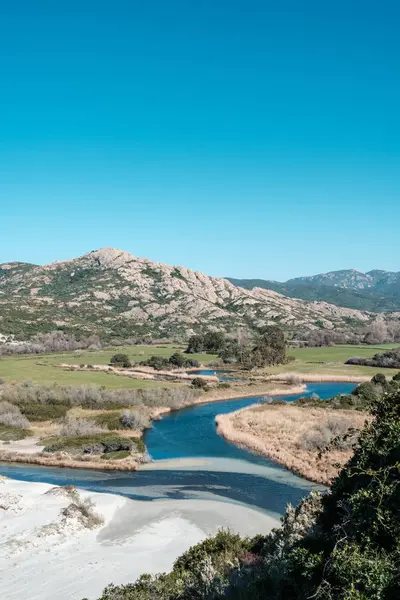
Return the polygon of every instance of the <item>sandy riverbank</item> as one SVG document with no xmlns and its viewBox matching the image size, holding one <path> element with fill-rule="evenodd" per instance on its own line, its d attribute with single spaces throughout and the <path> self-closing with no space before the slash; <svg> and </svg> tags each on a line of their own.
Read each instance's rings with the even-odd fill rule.
<svg viewBox="0 0 400 600">
<path fill-rule="evenodd" d="M 150 502 L 135 501 L 116 495 L 95 493 L 78 490 L 78 503 L 90 499 L 95 513 L 104 521 L 89 529 L 90 522 L 82 519 L 79 510 L 70 506 L 77 501 L 65 489 L 46 484 L 0 479 L 0 526 L 2 534 L 0 549 L 0 571 L 2 596 L 8 600 L 20 600 L 28 597 L 32 600 L 79 600 L 86 597 L 90 600 L 98 598 L 107 583 L 122 584 L 134 581 L 144 572 L 155 573 L 170 570 L 175 559 L 190 547 L 223 527 L 244 535 L 252 535 L 256 532 L 266 533 L 279 524 L 278 520 L 259 511 L 240 505 L 212 500 L 158 500 Z"/>
<path fill-rule="evenodd" d="M 331 450 L 318 457 L 320 445 L 327 443 L 333 438 L 350 428 L 361 429 L 370 417 L 366 414 L 355 411 L 336 410 L 321 408 L 299 407 L 289 404 L 283 405 L 255 405 L 227 414 L 216 416 L 217 433 L 231 442 L 274 460 L 291 471 L 313 482 L 329 485 L 338 472 L 338 465 L 344 465 L 352 454 L 351 449 Z"/>
</svg>

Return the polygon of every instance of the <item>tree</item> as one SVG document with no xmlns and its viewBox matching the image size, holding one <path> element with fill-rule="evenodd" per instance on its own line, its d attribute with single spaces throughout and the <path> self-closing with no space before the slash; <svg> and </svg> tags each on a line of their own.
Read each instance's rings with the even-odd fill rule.
<svg viewBox="0 0 400 600">
<path fill-rule="evenodd" d="M 119 353 L 118 353 L 111 357 L 110 361 L 110 365 L 118 367 L 129 368 L 132 366 L 132 365 L 129 358 L 127 354 Z"/>
<path fill-rule="evenodd" d="M 185 366 L 187 362 L 185 358 L 182 353 L 177 352 L 173 354 L 172 354 L 170 358 L 169 359 L 169 363 L 175 367 L 181 368 Z"/>
<path fill-rule="evenodd" d="M 365 343 L 370 344 L 381 344 L 388 340 L 388 330 L 385 322 L 381 321 L 374 321 L 369 328 L 369 330 L 364 339 Z"/>
</svg>

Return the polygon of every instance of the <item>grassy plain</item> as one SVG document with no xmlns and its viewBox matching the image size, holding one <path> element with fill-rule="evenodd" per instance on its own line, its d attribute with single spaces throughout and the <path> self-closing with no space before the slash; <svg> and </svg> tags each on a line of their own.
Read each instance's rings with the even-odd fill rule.
<svg viewBox="0 0 400 600">
<path fill-rule="evenodd" d="M 96 385 L 114 389 L 162 387 L 176 386 L 176 384 L 160 381 L 134 379 L 106 373 L 87 371 L 65 371 L 55 366 L 62 363 L 69 364 L 108 364 L 112 356 L 116 353 L 126 353 L 132 362 L 139 362 L 153 355 L 169 357 L 175 352 L 185 349 L 175 345 L 160 346 L 140 345 L 122 347 L 112 348 L 96 351 L 81 351 L 38 355 L 8 356 L 0 357 L 0 377 L 9 382 L 30 381 L 41 384 L 50 384 L 54 382 L 64 386 Z M 206 354 L 192 354 L 191 358 L 198 360 L 202 365 L 218 358 L 214 355 Z"/>
<path fill-rule="evenodd" d="M 373 376 L 379 371 L 390 376 L 398 372 L 398 369 L 392 369 L 351 365 L 344 364 L 350 357 L 357 356 L 367 358 L 372 358 L 375 354 L 391 348 L 400 347 L 400 344 L 388 344 L 390 345 L 370 346 L 340 345 L 336 346 L 315 348 L 288 348 L 287 355 L 295 357 L 295 361 L 285 365 L 266 368 L 269 374 L 284 372 L 303 373 L 311 373 L 325 375 L 362 375 Z"/>
</svg>

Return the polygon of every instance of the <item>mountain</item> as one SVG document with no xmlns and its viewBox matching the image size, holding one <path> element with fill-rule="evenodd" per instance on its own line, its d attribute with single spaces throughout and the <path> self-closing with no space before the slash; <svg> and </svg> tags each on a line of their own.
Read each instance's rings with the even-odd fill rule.
<svg viewBox="0 0 400 600">
<path fill-rule="evenodd" d="M 344 307 L 360 310 L 365 310 L 373 312 L 388 312 L 400 310 L 400 272 L 391 272 L 380 270 L 374 270 L 364 273 L 354 270 L 340 270 L 312 276 L 291 279 L 283 283 L 274 281 L 255 279 L 240 279 L 226 278 L 235 285 L 250 290 L 256 287 L 272 290 L 291 297 L 312 301 L 323 301 Z"/>
<path fill-rule="evenodd" d="M 111 248 L 103 248 L 74 259 L 39 267 L 28 263 L 9 263 L 0 265 L 0 334 L 13 334 L 20 339 L 26 339 L 39 331 L 48 331 L 58 328 L 68 331 L 99 333 L 103 338 L 144 336 L 148 334 L 159 337 L 185 338 L 193 332 L 212 327 L 222 331 L 235 332 L 238 327 L 256 327 L 271 323 L 278 323 L 287 330 L 346 327 L 368 323 L 377 318 L 376 314 L 334 306 L 325 302 L 311 302 L 287 297 L 268 289 L 258 287 L 248 290 L 236 286 L 226 279 L 208 276 L 179 266 L 175 267 L 136 257 L 126 252 Z"/>
</svg>

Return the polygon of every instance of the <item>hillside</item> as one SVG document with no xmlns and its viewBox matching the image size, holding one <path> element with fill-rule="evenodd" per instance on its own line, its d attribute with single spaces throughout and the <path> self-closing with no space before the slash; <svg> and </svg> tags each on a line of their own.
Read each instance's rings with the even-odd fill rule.
<svg viewBox="0 0 400 600">
<path fill-rule="evenodd" d="M 73 331 L 97 333 L 106 338 L 152 335 L 162 337 L 166 336 L 185 337 L 192 332 L 202 330 L 205 326 L 231 332 L 240 327 L 255 327 L 270 323 L 279 323 L 286 329 L 347 327 L 366 323 L 377 318 L 374 314 L 343 308 L 324 302 L 311 302 L 285 297 L 271 290 L 256 288 L 248 290 L 237 287 L 226 279 L 213 277 L 181 267 L 174 267 L 133 256 L 129 253 L 111 248 L 102 248 L 75 259 L 39 266 L 24 263 L 10 263 L 0 266 L 0 334 L 13 334 L 22 339 L 41 331 L 47 331 L 57 328 Z"/>
<path fill-rule="evenodd" d="M 373 270 L 366 273 L 362 273 L 355 270 L 341 270 L 318 275 L 291 279 L 285 282 L 281 282 L 258 279 L 239 279 L 227 278 L 230 282 L 237 286 L 251 290 L 257 287 L 272 290 L 290 297 L 313 301 L 323 301 L 337 305 L 358 310 L 366 310 L 374 312 L 388 312 L 400 310 L 400 272 L 391 272 L 380 270 Z"/>
</svg>

